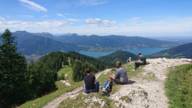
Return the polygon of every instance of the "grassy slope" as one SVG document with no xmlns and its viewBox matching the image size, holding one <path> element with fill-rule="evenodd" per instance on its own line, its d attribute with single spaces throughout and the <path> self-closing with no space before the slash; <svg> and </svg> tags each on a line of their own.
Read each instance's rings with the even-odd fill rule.
<svg viewBox="0 0 192 108">
<path fill-rule="evenodd" d="M 71 80 L 68 81 L 70 82 L 72 86 L 68 87 L 67 87 L 62 83 L 58 81 L 56 82 L 57 90 L 49 94 L 33 100 L 27 102 L 20 106 L 18 107 L 21 108 L 41 108 L 46 104 L 57 97 L 64 93 L 69 92 L 82 85 L 82 82 L 74 82 Z M 60 78 L 61 76 L 62 75 L 67 74 L 67 79 L 71 79 L 72 75 L 72 73 L 71 75 L 72 71 L 71 67 L 65 67 L 59 71 L 58 74 Z"/>
<path fill-rule="evenodd" d="M 59 71 L 58 72 L 58 79 L 59 77 L 62 81 L 62 79 L 69 80 L 70 82 L 74 82 L 72 80 L 72 68 L 69 66 L 65 66 Z"/>
<path fill-rule="evenodd" d="M 188 64 L 190 65 L 185 65 L 179 66 L 174 69 L 171 69 L 170 73 L 168 74 L 168 78 L 166 82 L 166 93 L 169 99 L 169 108 L 192 108 L 192 64 Z"/>
</svg>

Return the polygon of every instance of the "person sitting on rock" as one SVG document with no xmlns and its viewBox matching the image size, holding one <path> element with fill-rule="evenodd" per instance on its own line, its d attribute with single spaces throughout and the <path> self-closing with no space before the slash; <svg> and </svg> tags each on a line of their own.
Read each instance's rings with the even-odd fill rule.
<svg viewBox="0 0 192 108">
<path fill-rule="evenodd" d="M 84 92 L 87 93 L 95 92 L 99 92 L 99 83 L 100 82 L 96 81 L 95 75 L 90 72 L 90 69 L 87 69 L 86 74 L 84 78 Z"/>
<path fill-rule="evenodd" d="M 127 84 L 128 82 L 128 77 L 127 72 L 122 66 L 121 62 L 119 61 L 117 61 L 116 64 L 116 72 L 115 76 L 114 81 L 116 84 Z"/>
<path fill-rule="evenodd" d="M 142 53 L 140 53 L 137 55 L 137 59 L 135 63 L 135 69 L 139 68 L 140 65 L 146 65 L 147 64 L 146 60 L 147 59 L 143 57 Z"/>
</svg>

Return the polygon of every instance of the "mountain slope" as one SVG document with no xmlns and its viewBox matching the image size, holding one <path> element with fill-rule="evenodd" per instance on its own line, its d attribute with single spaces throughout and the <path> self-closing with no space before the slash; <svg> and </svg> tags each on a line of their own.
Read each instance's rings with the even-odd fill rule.
<svg viewBox="0 0 192 108">
<path fill-rule="evenodd" d="M 156 53 L 150 56 L 153 57 L 171 57 L 169 58 L 181 57 L 192 58 L 192 43 L 187 43 L 189 44 L 186 44 L 174 47 L 160 52 Z"/>
<path fill-rule="evenodd" d="M 100 61 L 94 58 L 87 56 L 74 52 L 70 52 L 66 53 L 62 52 L 54 52 L 50 53 L 40 58 L 37 62 L 41 62 L 43 64 L 48 64 L 48 66 L 56 67 L 60 67 L 61 66 L 62 68 L 62 65 L 71 65 L 75 63 L 73 62 L 80 61 L 83 63 L 87 62 L 88 63 L 92 65 L 97 67 L 98 70 L 101 70 L 105 68 L 105 65 Z M 58 65 L 55 65 L 56 64 Z"/>
<path fill-rule="evenodd" d="M 43 55 L 50 52 L 57 51 L 68 51 L 79 50 L 79 48 L 75 45 L 60 42 L 47 37 L 44 37 L 43 34 L 35 34 L 22 31 L 18 32 L 14 32 L 13 34 L 15 37 L 17 42 L 17 46 L 19 51 L 26 55 L 33 55 L 31 54 L 39 55 Z"/>
<path fill-rule="evenodd" d="M 70 35 L 66 35 L 55 37 L 55 38 L 57 41 L 66 42 L 74 44 L 77 44 L 81 46 L 82 47 L 89 49 L 99 48 L 108 49 L 115 49 L 132 48 L 144 48 L 161 47 L 165 48 L 175 46 L 173 45 L 177 45 L 173 42 L 163 41 L 152 39 L 140 37 L 131 37 L 115 35 L 103 36 L 92 35 L 90 36 L 81 36 L 76 34 L 72 34 Z"/>
<path fill-rule="evenodd" d="M 133 58 L 131 59 L 136 59 L 136 55 L 132 53 L 124 51 L 118 50 L 120 51 L 117 51 L 113 53 L 106 56 L 100 57 L 99 60 L 109 65 L 114 65 L 116 61 L 120 61 L 124 63 L 126 63 L 129 57 Z"/>
</svg>

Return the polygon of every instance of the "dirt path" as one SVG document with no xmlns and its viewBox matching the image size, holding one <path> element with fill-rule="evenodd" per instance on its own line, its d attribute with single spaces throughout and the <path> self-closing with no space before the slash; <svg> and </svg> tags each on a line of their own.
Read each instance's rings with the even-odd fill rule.
<svg viewBox="0 0 192 108">
<path fill-rule="evenodd" d="M 164 84 L 166 77 L 168 67 L 173 67 L 177 65 L 186 64 L 184 63 L 189 63 L 187 59 L 164 59 L 161 58 L 157 59 L 151 59 L 147 61 L 151 63 L 150 64 L 145 66 L 144 68 L 144 72 L 140 75 L 132 80 L 137 81 L 133 84 L 127 85 L 123 85 L 118 92 L 117 92 L 110 97 L 113 101 L 114 100 L 118 108 L 168 108 L 168 100 L 166 96 L 165 95 Z"/>
<path fill-rule="evenodd" d="M 61 102 L 70 97 L 72 97 L 77 96 L 81 91 L 82 93 L 83 88 L 81 87 L 78 88 L 70 92 L 66 93 L 65 93 L 62 95 L 53 100 L 44 106 L 43 108 L 57 108 Z M 99 72 L 96 76 L 96 78 L 99 78 L 100 75 L 104 73 L 106 73 L 110 71 L 110 69 L 106 69 L 105 71 L 101 72 Z"/>
</svg>

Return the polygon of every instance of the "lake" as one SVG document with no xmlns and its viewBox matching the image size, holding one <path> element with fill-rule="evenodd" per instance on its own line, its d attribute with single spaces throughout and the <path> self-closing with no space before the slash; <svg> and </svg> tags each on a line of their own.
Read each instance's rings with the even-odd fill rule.
<svg viewBox="0 0 192 108">
<path fill-rule="evenodd" d="M 140 53 L 140 52 L 145 55 L 149 55 L 154 53 L 167 49 L 165 48 L 132 48 L 130 49 L 123 49 L 124 51 L 128 51 L 133 53 L 136 54 Z M 97 58 L 103 56 L 105 56 L 114 52 L 115 51 L 88 51 L 83 50 L 79 51 L 79 53 L 89 56 Z"/>
</svg>

